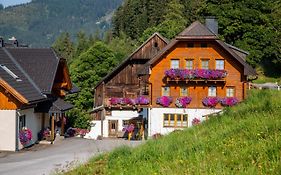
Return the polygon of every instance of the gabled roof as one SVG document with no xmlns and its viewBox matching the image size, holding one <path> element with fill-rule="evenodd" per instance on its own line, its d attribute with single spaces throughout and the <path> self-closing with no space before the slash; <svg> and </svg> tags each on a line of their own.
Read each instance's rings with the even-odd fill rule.
<svg viewBox="0 0 281 175">
<path fill-rule="evenodd" d="M 150 37 L 140 46 L 130 55 L 120 64 L 112 71 L 109 73 L 102 79 L 97 84 L 94 88 L 97 88 L 102 82 L 106 81 L 112 77 L 112 76 L 116 75 L 116 73 L 129 63 L 137 52 L 141 50 L 148 42 L 156 36 L 157 36 L 167 44 L 169 43 L 168 39 L 167 39 L 157 32 L 156 32 Z M 152 59 L 150 58 L 143 58 L 146 59 Z"/>
<path fill-rule="evenodd" d="M 42 48 L 38 49 L 32 48 L 7 48 L 7 50 L 22 68 L 30 77 L 39 88 L 42 93 L 47 94 L 51 94 L 52 88 L 59 62 L 59 59 L 53 50 L 54 49 L 46 48 Z"/>
<path fill-rule="evenodd" d="M 174 39 L 164 48 L 150 60 L 144 65 L 143 73 L 141 71 L 140 75 L 149 73 L 147 72 L 150 66 L 157 62 L 163 55 L 171 49 L 179 42 L 182 40 L 199 40 L 210 39 L 216 42 L 235 59 L 244 66 L 244 75 L 256 75 L 255 71 L 250 65 L 246 63 L 245 59 L 241 57 L 241 55 L 236 54 L 234 50 L 238 51 L 245 54 L 245 51 L 243 51 L 233 46 L 230 46 L 222 41 L 213 33 L 205 26 L 198 21 L 197 21 L 193 23 L 187 28 L 182 32 Z"/>
<path fill-rule="evenodd" d="M 210 30 L 198 21 L 195 21 L 187 28 L 179 34 L 176 38 L 177 39 L 188 39 L 192 38 L 197 39 L 214 39 L 218 38 L 217 35 L 216 35 Z"/>
<path fill-rule="evenodd" d="M 14 59 L 7 50 L 6 48 L 0 48 L 0 65 L 4 66 L 0 68 L 0 75 L 1 85 L 6 87 L 4 88 L 7 89 L 11 89 L 11 94 L 12 94 L 23 103 L 27 103 L 31 104 L 46 99 L 45 95 L 40 92 L 39 88 L 35 85 L 27 74 Z M 13 77 L 13 74 L 18 77 L 18 78 Z M 6 66 L 6 70 L 2 68 Z"/>
</svg>

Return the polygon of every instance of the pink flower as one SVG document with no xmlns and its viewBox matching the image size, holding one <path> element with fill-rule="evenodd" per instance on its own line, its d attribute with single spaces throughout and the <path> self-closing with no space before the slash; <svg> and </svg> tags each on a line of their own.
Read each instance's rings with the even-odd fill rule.
<svg viewBox="0 0 281 175">
<path fill-rule="evenodd" d="M 172 102 L 172 97 L 164 96 L 158 98 L 157 99 L 156 103 L 159 104 L 164 107 L 168 107 Z"/>
<path fill-rule="evenodd" d="M 219 98 L 215 97 L 207 97 L 202 100 L 203 105 L 207 107 L 212 107 L 210 108 L 214 107 L 220 102 Z"/>
</svg>

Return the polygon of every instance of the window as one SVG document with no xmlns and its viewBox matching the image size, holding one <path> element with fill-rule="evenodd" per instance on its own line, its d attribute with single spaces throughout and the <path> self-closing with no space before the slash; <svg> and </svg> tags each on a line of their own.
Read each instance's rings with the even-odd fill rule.
<svg viewBox="0 0 281 175">
<path fill-rule="evenodd" d="M 18 76 L 7 67 L 6 66 L 1 64 L 0 67 L 5 71 L 11 76 L 15 79 L 17 80 L 15 81 L 22 81 Z"/>
<path fill-rule="evenodd" d="M 164 114 L 164 118 L 163 116 L 164 122 L 163 121 L 164 127 L 187 127 L 188 125 L 188 115 L 186 114 Z"/>
<path fill-rule="evenodd" d="M 194 43 L 187 43 L 187 47 L 189 48 L 193 48 L 194 47 Z"/>
<path fill-rule="evenodd" d="M 208 59 L 204 59 L 202 60 L 201 61 L 201 68 L 204 69 L 209 69 L 209 60 Z"/>
<path fill-rule="evenodd" d="M 207 48 L 207 43 L 201 43 L 201 47 L 203 48 Z"/>
<path fill-rule="evenodd" d="M 181 87 L 180 90 L 180 96 L 188 96 L 188 88 L 186 87 Z"/>
<path fill-rule="evenodd" d="M 224 70 L 224 60 L 216 60 L 216 69 L 220 70 Z"/>
<path fill-rule="evenodd" d="M 19 117 L 19 130 L 20 130 L 24 127 L 26 127 L 26 116 L 24 115 L 20 116 Z"/>
<path fill-rule="evenodd" d="M 213 97 L 217 96 L 216 95 L 216 87 L 214 86 L 210 86 L 208 89 L 208 96 Z"/>
<path fill-rule="evenodd" d="M 186 69 L 190 69 L 189 70 L 193 69 L 193 60 L 186 60 Z"/>
<path fill-rule="evenodd" d="M 162 96 L 170 96 L 170 87 L 162 87 Z"/>
<path fill-rule="evenodd" d="M 235 89 L 234 87 L 227 87 L 226 90 L 226 96 L 229 97 L 234 97 Z"/>
<path fill-rule="evenodd" d="M 179 59 L 172 59 L 171 62 L 171 68 L 177 69 L 181 66 L 179 66 L 180 62 Z"/>
</svg>

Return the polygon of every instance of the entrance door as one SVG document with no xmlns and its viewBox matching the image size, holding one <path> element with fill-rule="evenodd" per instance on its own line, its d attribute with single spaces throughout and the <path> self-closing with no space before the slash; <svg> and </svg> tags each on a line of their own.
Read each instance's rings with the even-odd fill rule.
<svg viewBox="0 0 281 175">
<path fill-rule="evenodd" d="M 109 136 L 112 137 L 117 137 L 118 129 L 118 120 L 109 120 Z"/>
</svg>

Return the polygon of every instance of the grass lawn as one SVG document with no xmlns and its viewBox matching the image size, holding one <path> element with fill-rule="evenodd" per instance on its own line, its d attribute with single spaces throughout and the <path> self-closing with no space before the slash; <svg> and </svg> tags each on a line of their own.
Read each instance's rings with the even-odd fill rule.
<svg viewBox="0 0 281 175">
<path fill-rule="evenodd" d="M 115 174 L 119 175 L 132 174 L 148 175 L 157 174 L 173 174 L 177 175 L 182 174 L 239 174 L 281 174 L 281 92 L 269 91 L 252 91 L 246 101 L 232 108 L 226 108 L 223 115 L 211 118 L 202 124 L 185 130 L 172 133 L 158 140 L 149 140 L 144 144 L 136 148 L 122 147 L 110 153 L 94 158 L 87 163 L 65 174 L 67 175 L 106 174 Z"/>
</svg>

